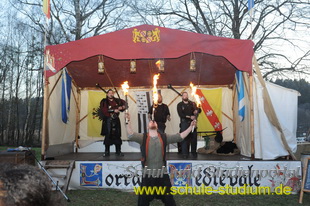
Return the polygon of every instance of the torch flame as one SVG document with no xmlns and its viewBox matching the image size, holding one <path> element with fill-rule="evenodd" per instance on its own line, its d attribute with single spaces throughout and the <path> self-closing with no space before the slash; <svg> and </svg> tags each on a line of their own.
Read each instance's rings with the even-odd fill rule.
<svg viewBox="0 0 310 206">
<path fill-rule="evenodd" d="M 157 85 L 157 80 L 159 79 L 159 75 L 161 74 L 156 74 L 158 75 L 154 75 L 153 80 L 153 98 L 154 106 L 157 106 L 158 102 L 158 98 Z"/>
<path fill-rule="evenodd" d="M 201 102 L 199 97 L 200 96 L 196 94 L 197 87 L 193 85 L 195 84 L 191 83 L 190 82 L 190 86 L 192 90 L 191 95 L 195 98 L 197 105 L 197 107 L 200 107 L 201 106 Z"/>
<path fill-rule="evenodd" d="M 122 89 L 124 93 L 124 95 L 128 95 L 128 90 L 129 88 L 128 81 L 126 81 L 121 85 L 122 87 Z"/>
<path fill-rule="evenodd" d="M 155 62 L 155 64 L 159 69 L 161 62 L 161 60 L 159 60 Z"/>
</svg>

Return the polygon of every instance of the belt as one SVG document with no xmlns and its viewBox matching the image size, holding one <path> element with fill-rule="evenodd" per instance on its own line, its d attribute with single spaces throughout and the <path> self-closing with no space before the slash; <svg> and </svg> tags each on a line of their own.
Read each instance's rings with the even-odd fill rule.
<svg viewBox="0 0 310 206">
<path fill-rule="evenodd" d="M 191 122 L 193 120 L 186 118 L 181 118 L 181 122 Z"/>
</svg>

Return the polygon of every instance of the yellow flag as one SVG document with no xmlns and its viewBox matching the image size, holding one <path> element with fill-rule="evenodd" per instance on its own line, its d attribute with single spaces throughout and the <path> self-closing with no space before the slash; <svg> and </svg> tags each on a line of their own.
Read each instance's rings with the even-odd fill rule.
<svg viewBox="0 0 310 206">
<path fill-rule="evenodd" d="M 100 136 L 102 125 L 102 121 L 99 120 L 98 114 L 98 110 L 100 106 L 100 103 L 103 98 L 106 98 L 106 94 L 101 91 L 88 91 L 88 115 L 87 119 L 88 123 L 88 127 L 87 132 L 88 136 L 95 137 L 100 137 L 101 135 Z"/>
<path fill-rule="evenodd" d="M 221 126 L 222 120 L 222 89 L 220 88 L 218 89 L 199 89 L 198 93 L 201 100 L 202 106 L 202 112 L 199 114 L 198 119 L 198 131 L 218 131 L 222 129 L 222 124 Z"/>
<path fill-rule="evenodd" d="M 47 18 L 49 19 L 50 17 L 50 0 L 43 0 L 43 11 Z"/>
</svg>

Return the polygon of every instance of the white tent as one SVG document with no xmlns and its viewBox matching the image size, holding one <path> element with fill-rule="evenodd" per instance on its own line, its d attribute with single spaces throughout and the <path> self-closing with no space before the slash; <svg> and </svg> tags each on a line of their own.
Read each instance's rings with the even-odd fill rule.
<svg viewBox="0 0 310 206">
<path fill-rule="evenodd" d="M 88 135 L 88 117 L 92 112 L 88 107 L 89 101 L 88 95 L 90 91 L 100 93 L 104 92 L 95 90 L 81 90 L 78 94 L 76 88 L 73 84 L 72 93 L 73 99 L 71 102 L 71 109 L 69 115 L 69 121 L 65 125 L 61 120 L 61 111 L 60 113 L 61 102 L 59 98 L 61 95 L 61 83 L 56 83 L 60 77 L 62 72 L 49 78 L 51 92 L 48 115 L 49 129 L 49 155 L 58 155 L 70 152 L 73 152 L 73 144 L 78 140 L 78 146 L 82 148 L 94 142 L 104 140 L 102 136 L 93 137 Z M 271 124 L 265 112 L 263 97 L 263 88 L 255 74 L 254 77 L 254 134 L 255 158 L 270 160 L 282 156 L 287 156 L 289 153 L 282 142 L 280 133 L 275 126 Z M 237 114 L 232 107 L 237 107 L 237 98 L 233 88 L 226 87 L 222 87 L 222 101 L 221 110 L 224 115 L 222 115 L 222 122 L 223 128 L 227 128 L 223 132 L 224 141 L 231 141 L 235 138 L 242 155 L 251 157 L 250 118 L 250 107 L 246 106 L 247 112 L 243 122 L 238 122 Z M 297 102 L 299 94 L 297 91 L 289 89 L 270 83 L 266 83 L 275 111 L 285 135 L 286 140 L 291 150 L 295 153 L 297 146 L 296 136 L 297 122 Z M 176 93 L 166 88 L 160 88 L 166 104 L 168 104 L 171 113 L 172 121 L 167 123 L 166 133 L 176 133 L 179 129 L 179 118 L 176 109 L 177 104 L 182 100 Z M 140 91 L 150 91 L 152 88 L 131 88 L 129 94 L 133 99 L 129 98 L 129 112 L 132 114 L 137 114 L 137 106 L 135 102 L 135 92 Z M 122 139 L 126 141 L 127 137 L 124 125 L 123 113 L 120 117 L 122 124 Z M 138 129 L 138 115 L 132 115 L 133 128 Z M 180 92 L 184 91 L 191 92 L 189 88 L 176 88 Z M 209 90 L 216 89 L 201 86 L 200 89 L 205 90 Z M 77 131 L 79 135 L 79 139 L 75 138 Z M 121 99 L 125 97 L 120 92 Z M 247 98 L 247 105 L 249 105 L 249 99 Z M 80 98 L 80 105 L 77 104 Z M 80 121 L 77 126 L 77 119 Z"/>
<path fill-rule="evenodd" d="M 151 91 L 150 74 L 155 72 L 154 65 L 156 59 L 163 59 L 160 55 L 168 54 L 165 66 L 165 71 L 162 75 L 159 86 L 163 95 L 165 103 L 169 105 L 172 121 L 167 123 L 166 133 L 174 133 L 179 131 L 179 120 L 176 110 L 177 103 L 181 101 L 176 93 L 164 86 L 171 82 L 176 84 L 176 88 L 179 92 L 186 91 L 190 92 L 188 85 L 191 80 L 195 80 L 202 91 L 210 90 L 221 87 L 221 103 L 215 107 L 220 108 L 222 129 L 226 128 L 223 132 L 224 141 L 230 141 L 235 140 L 240 150 L 242 155 L 263 159 L 274 159 L 280 156 L 290 155 L 294 158 L 293 153 L 296 149 L 297 102 L 298 92 L 290 90 L 264 82 L 255 59 L 254 63 L 256 74 L 252 74 L 250 70 L 253 50 L 251 41 L 230 39 L 174 30 L 142 24 L 138 29 L 146 28 L 150 30 L 159 28 L 163 33 L 162 42 L 145 44 L 132 42 L 132 30 L 130 29 L 61 45 L 49 46 L 46 51 L 46 60 L 54 66 L 58 73 L 48 72 L 46 77 L 49 83 L 45 87 L 43 122 L 42 156 L 54 156 L 72 152 L 75 144 L 78 149 L 97 141 L 101 141 L 105 137 L 89 135 L 89 122 L 94 112 L 90 106 L 90 92 L 102 92 L 94 86 L 97 80 L 103 79 L 105 89 L 109 83 L 110 78 L 118 82 L 129 80 L 129 84 L 134 81 L 134 86 L 129 89 L 129 113 L 137 114 L 136 91 Z M 71 93 L 70 110 L 67 123 L 61 122 L 61 94 L 62 86 L 61 82 L 62 70 L 66 66 L 73 79 Z M 240 122 L 238 115 L 238 103 L 234 75 L 237 70 L 242 71 L 245 84 L 245 99 L 246 111 L 244 120 Z M 124 50 L 128 44 L 143 56 L 137 61 L 137 67 L 141 67 L 137 74 L 130 74 L 129 69 L 129 64 L 132 58 L 128 59 L 124 58 Z M 97 70 L 98 58 L 105 58 L 106 72 L 104 76 L 98 75 Z M 109 45 L 109 38 L 128 42 L 118 45 L 123 51 L 118 53 L 115 45 Z M 195 58 L 197 68 L 195 72 L 189 71 L 188 66 L 190 58 Z M 126 141 L 127 137 L 124 126 L 124 119 L 121 115 L 122 131 L 122 139 Z M 138 129 L 138 115 L 132 115 L 133 128 Z M 119 55 L 121 59 L 114 58 L 103 53 L 93 53 L 98 52 L 106 52 L 110 55 Z M 184 37 L 184 41 L 180 37 L 177 42 L 173 42 L 175 36 Z M 146 51 L 155 57 L 150 59 L 146 57 Z M 95 46 L 103 41 L 107 47 Z M 148 47 L 161 49 L 157 50 L 147 50 Z M 85 56 L 76 50 L 84 51 Z M 201 45 L 210 45 L 207 49 Z M 99 130 L 99 126 L 90 130 Z M 195 46 L 195 50 L 191 50 L 191 46 Z M 121 91 L 119 97 L 124 98 Z M 185 41 L 184 48 L 180 45 Z M 157 43 L 163 44 L 156 48 Z M 100 99 L 95 103 L 99 106 Z M 165 50 L 159 51 L 166 45 Z M 108 77 L 108 70 L 112 78 Z M 142 76 L 137 76 L 140 71 Z M 212 102 L 212 96 L 208 99 Z M 121 86 L 117 83 L 116 88 Z M 113 53 L 109 48 L 113 48 Z"/>
</svg>

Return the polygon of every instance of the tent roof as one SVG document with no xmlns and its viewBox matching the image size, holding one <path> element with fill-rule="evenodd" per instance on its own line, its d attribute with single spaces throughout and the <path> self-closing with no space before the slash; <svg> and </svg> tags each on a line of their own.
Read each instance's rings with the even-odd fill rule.
<svg viewBox="0 0 310 206">
<path fill-rule="evenodd" d="M 110 78 L 115 86 L 119 86 L 124 81 L 128 80 L 130 86 L 151 86 L 152 82 L 152 76 L 159 71 L 154 64 L 159 59 L 165 60 L 165 71 L 161 76 L 158 84 L 163 85 L 170 84 L 180 86 L 188 85 L 191 80 L 194 84 L 207 85 L 223 85 L 233 83 L 236 69 L 244 71 L 251 74 L 252 70 L 253 42 L 249 40 L 241 40 L 218 37 L 172 29 L 150 25 L 141 25 L 139 26 L 117 31 L 93 37 L 58 45 L 47 46 L 45 52 L 48 56 L 54 67 L 58 71 L 66 67 L 79 87 L 94 87 L 97 82 L 106 87 L 112 86 L 109 80 Z M 105 74 L 98 74 L 98 55 L 103 55 L 104 62 L 106 71 Z M 136 60 L 137 70 L 136 74 L 131 74 L 129 70 L 130 66 L 130 60 Z M 196 58 L 196 72 L 190 72 L 189 68 L 190 58 Z M 47 71 L 47 77 L 54 75 L 53 71 Z M 151 38 L 147 38 L 147 34 L 152 34 Z"/>
</svg>

